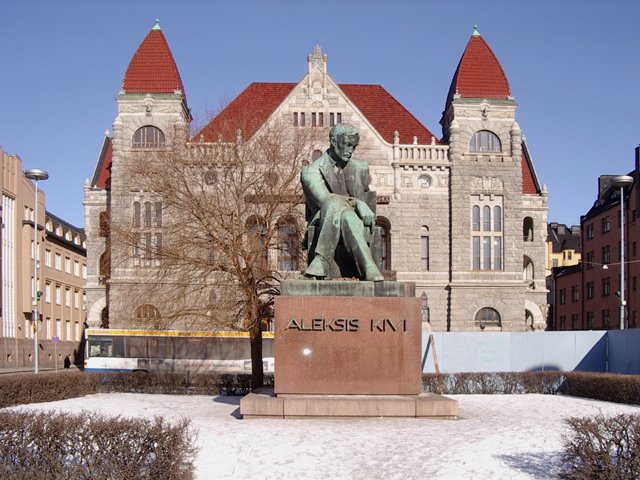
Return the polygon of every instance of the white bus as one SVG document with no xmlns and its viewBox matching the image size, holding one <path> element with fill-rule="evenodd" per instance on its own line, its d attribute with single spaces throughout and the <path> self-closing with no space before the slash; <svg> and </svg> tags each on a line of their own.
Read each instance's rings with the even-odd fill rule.
<svg viewBox="0 0 640 480">
<path fill-rule="evenodd" d="M 224 331 L 206 332 L 173 331 L 165 330 L 91 329 L 90 329 L 86 329 L 86 357 L 84 365 L 87 372 L 106 371 L 183 372 L 199 373 L 206 372 L 233 373 L 251 373 L 251 359 L 249 334 L 245 332 Z M 274 372 L 273 333 L 263 331 L 263 367 L 265 374 Z"/>
</svg>

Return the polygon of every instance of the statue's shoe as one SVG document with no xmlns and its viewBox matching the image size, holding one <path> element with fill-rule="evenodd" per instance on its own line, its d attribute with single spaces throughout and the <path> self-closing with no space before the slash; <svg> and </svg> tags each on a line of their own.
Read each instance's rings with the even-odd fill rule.
<svg viewBox="0 0 640 480">
<path fill-rule="evenodd" d="M 365 274 L 365 278 L 363 278 L 367 281 L 372 281 L 377 282 L 382 281 L 385 279 L 384 278 L 377 268 L 373 267 L 371 267 L 366 269 Z"/>
<path fill-rule="evenodd" d="M 316 255 L 311 263 L 305 271 L 304 275 L 309 277 L 324 278 L 328 276 L 329 270 L 329 265 L 327 261 L 320 255 Z"/>
</svg>

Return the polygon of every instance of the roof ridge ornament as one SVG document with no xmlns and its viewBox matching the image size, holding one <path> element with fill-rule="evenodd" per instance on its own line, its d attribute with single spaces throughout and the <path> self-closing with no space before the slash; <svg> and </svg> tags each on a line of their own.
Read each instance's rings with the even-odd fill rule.
<svg viewBox="0 0 640 480">
<path fill-rule="evenodd" d="M 479 37 L 481 36 L 478 30 L 478 26 L 476 23 L 474 26 L 474 30 L 472 34 L 473 37 Z"/>
<path fill-rule="evenodd" d="M 151 30 L 153 31 L 157 30 L 160 31 L 161 29 L 159 22 L 161 22 L 160 21 L 157 17 L 155 20 L 155 23 Z"/>
</svg>

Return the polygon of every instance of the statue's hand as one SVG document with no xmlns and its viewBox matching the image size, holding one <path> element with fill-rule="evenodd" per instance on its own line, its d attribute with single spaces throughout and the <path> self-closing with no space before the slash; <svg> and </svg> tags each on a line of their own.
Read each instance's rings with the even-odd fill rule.
<svg viewBox="0 0 640 480">
<path fill-rule="evenodd" d="M 356 212 L 363 222 L 364 226 L 367 227 L 372 228 L 375 220 L 375 215 L 369 207 L 364 201 L 358 200 L 356 206 Z"/>
</svg>

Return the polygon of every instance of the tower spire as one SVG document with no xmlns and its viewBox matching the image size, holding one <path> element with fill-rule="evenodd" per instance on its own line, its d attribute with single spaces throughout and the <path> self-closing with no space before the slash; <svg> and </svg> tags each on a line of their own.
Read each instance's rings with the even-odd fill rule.
<svg viewBox="0 0 640 480">
<path fill-rule="evenodd" d="M 156 17 L 154 26 L 152 27 L 152 31 L 159 30 L 161 30 L 160 23 L 159 24 L 160 20 L 157 18 Z"/>
</svg>

